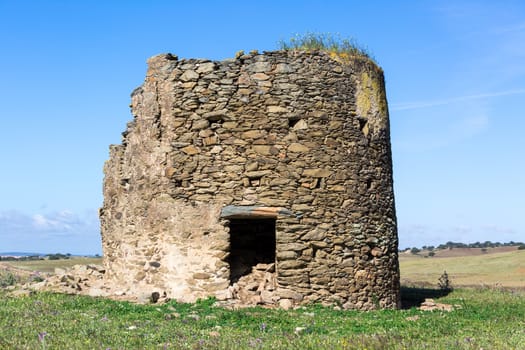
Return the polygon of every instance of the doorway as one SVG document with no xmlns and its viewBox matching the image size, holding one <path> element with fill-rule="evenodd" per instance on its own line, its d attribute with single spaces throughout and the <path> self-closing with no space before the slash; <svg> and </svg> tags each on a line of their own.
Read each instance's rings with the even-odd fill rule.
<svg viewBox="0 0 525 350">
<path fill-rule="evenodd" d="M 230 285 L 236 282 L 243 276 L 251 273 L 253 267 L 260 263 L 267 264 L 274 263 L 276 254 L 276 218 L 254 219 L 244 219 L 230 219 L 229 227 L 230 229 L 230 253 L 229 257 L 230 271 Z"/>
</svg>

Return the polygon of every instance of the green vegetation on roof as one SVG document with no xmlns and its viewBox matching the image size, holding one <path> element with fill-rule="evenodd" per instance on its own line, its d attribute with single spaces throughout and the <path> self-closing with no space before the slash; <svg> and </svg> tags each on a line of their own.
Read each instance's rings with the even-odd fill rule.
<svg viewBox="0 0 525 350">
<path fill-rule="evenodd" d="M 323 51 L 327 51 L 333 58 L 339 58 L 345 60 L 354 57 L 360 57 L 369 59 L 375 62 L 374 59 L 366 48 L 357 43 L 354 38 L 342 38 L 339 34 L 323 33 L 313 33 L 309 32 L 304 34 L 297 34 L 287 41 L 283 40 L 279 41 L 279 46 L 281 50 Z"/>
</svg>

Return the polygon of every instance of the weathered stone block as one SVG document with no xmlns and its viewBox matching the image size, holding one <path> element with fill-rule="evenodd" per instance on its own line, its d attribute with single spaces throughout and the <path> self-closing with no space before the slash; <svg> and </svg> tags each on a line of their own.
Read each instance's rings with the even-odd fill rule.
<svg viewBox="0 0 525 350">
<path fill-rule="evenodd" d="M 288 111 L 288 109 L 280 106 L 268 106 L 267 108 L 267 112 L 270 113 L 287 113 Z"/>
<path fill-rule="evenodd" d="M 199 76 L 200 75 L 196 72 L 192 70 L 186 70 L 179 78 L 182 82 L 194 81 L 198 80 Z"/>
<path fill-rule="evenodd" d="M 299 260 L 287 260 L 278 263 L 278 269 L 281 270 L 286 270 L 302 268 L 307 265 L 304 263 L 306 262 Z"/>
<path fill-rule="evenodd" d="M 323 169 L 317 168 L 319 169 L 305 169 L 303 173 L 304 176 L 308 176 L 318 178 L 322 178 L 327 177 L 331 175 L 332 171 L 331 171 L 327 169 Z"/>
<path fill-rule="evenodd" d="M 309 151 L 310 149 L 307 147 L 301 144 L 297 143 L 291 143 L 288 149 L 289 152 L 300 153 L 304 153 Z"/>
<path fill-rule="evenodd" d="M 251 76 L 252 79 L 262 81 L 267 80 L 271 77 L 266 74 L 262 73 L 256 73 L 252 75 Z"/>
<path fill-rule="evenodd" d="M 195 273 L 193 275 L 194 280 L 195 279 L 209 279 L 211 277 L 209 273 L 199 272 Z"/>
<path fill-rule="evenodd" d="M 209 125 L 209 121 L 205 119 L 201 119 L 199 120 L 193 121 L 192 125 L 192 129 L 195 130 L 199 130 L 207 128 Z"/>
<path fill-rule="evenodd" d="M 205 74 L 213 72 L 215 69 L 215 63 L 213 62 L 208 62 L 204 63 L 198 64 L 198 68 L 196 70 L 197 73 L 203 73 Z"/>
<path fill-rule="evenodd" d="M 267 72 L 271 70 L 271 64 L 270 62 L 260 61 L 261 62 L 256 62 L 252 64 L 247 67 L 247 70 L 256 73 Z"/>
<path fill-rule="evenodd" d="M 200 153 L 200 150 L 196 147 L 194 145 L 190 145 L 181 149 L 181 151 L 188 155 L 194 155 Z"/>
</svg>

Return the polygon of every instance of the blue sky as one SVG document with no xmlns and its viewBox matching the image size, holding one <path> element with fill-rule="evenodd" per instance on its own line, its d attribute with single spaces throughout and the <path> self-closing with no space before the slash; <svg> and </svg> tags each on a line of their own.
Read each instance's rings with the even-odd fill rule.
<svg viewBox="0 0 525 350">
<path fill-rule="evenodd" d="M 120 136 L 131 116 L 129 110 L 130 92 L 144 80 L 147 57 L 169 51 L 183 58 L 227 59 L 240 50 L 270 50 L 278 48 L 278 41 L 305 32 L 337 33 L 344 37 L 353 37 L 370 50 L 385 72 L 390 113 L 397 214 L 401 247 L 433 245 L 449 241 L 525 241 L 524 207 L 525 191 L 524 133 L 525 69 L 525 3 L 521 1 L 232 1 L 44 1 L 0 0 L 0 160 L 0 251 L 68 252 L 74 254 L 101 254 L 97 209 L 102 205 L 102 166 L 108 155 L 108 144 L 120 143 Z"/>
</svg>

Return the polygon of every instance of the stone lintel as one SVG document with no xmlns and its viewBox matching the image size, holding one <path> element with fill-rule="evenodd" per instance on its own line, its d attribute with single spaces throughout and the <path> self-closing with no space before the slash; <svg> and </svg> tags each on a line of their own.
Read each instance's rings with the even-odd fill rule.
<svg viewBox="0 0 525 350">
<path fill-rule="evenodd" d="M 295 214 L 291 211 L 285 208 L 279 207 L 255 206 L 241 206 L 229 205 L 222 208 L 221 212 L 220 217 L 225 219 L 252 218 L 276 218 L 279 216 L 297 216 L 300 214 Z"/>
</svg>

